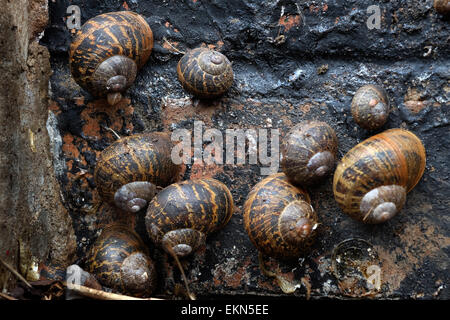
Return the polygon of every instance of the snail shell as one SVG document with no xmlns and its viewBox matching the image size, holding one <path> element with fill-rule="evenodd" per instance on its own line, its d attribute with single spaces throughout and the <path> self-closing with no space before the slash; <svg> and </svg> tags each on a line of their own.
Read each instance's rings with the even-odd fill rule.
<svg viewBox="0 0 450 320">
<path fill-rule="evenodd" d="M 434 3 L 434 7 L 436 11 L 443 15 L 449 15 L 450 13 L 450 1 L 448 0 L 435 0 Z"/>
<path fill-rule="evenodd" d="M 424 146 L 418 137 L 411 132 L 403 129 L 390 129 L 369 138 L 352 148 L 342 159 L 338 165 L 334 174 L 333 187 L 334 197 L 342 210 L 356 220 L 371 224 L 381 223 L 390 219 L 400 211 L 405 202 L 407 193 L 414 188 L 421 178 L 425 168 L 426 158 Z"/>
<path fill-rule="evenodd" d="M 356 123 L 361 127 L 368 130 L 375 130 L 383 126 L 386 122 L 388 118 L 390 110 L 389 100 L 386 92 L 382 87 L 375 85 L 365 85 L 357 90 L 352 100 L 351 111 L 353 117 Z"/>
<path fill-rule="evenodd" d="M 165 187 L 178 179 L 181 166 L 173 164 L 171 157 L 171 152 L 173 145 L 171 141 L 169 133 L 157 132 L 137 134 L 119 139 L 103 150 L 99 157 L 94 173 L 94 178 L 98 193 L 103 200 L 129 212 L 136 212 L 145 207 L 155 194 L 157 186 Z"/>
<path fill-rule="evenodd" d="M 188 255 L 204 244 L 206 236 L 210 233 L 219 229 L 226 225 L 232 216 L 234 208 L 233 200 L 229 190 L 224 184 L 217 180 L 210 178 L 190 180 L 172 184 L 161 191 L 153 198 L 148 207 L 145 219 L 147 231 L 151 239 L 159 246 L 165 249 L 170 248 L 180 257 Z"/>
<path fill-rule="evenodd" d="M 148 251 L 141 239 L 136 233 L 121 225 L 111 225 L 102 230 L 101 234 L 94 243 L 88 253 L 86 261 L 86 270 L 96 276 L 96 277 L 101 284 L 118 292 L 125 294 L 130 294 L 136 296 L 149 296 L 154 290 L 156 286 L 157 278 L 156 270 L 153 262 L 148 255 Z"/>
<path fill-rule="evenodd" d="M 149 26 L 143 17 L 131 11 L 112 12 L 99 15 L 87 21 L 78 32 L 71 44 L 69 53 L 71 73 L 76 82 L 84 89 L 96 97 L 107 97 L 108 103 L 114 105 L 120 101 L 123 93 L 135 80 L 138 71 L 146 62 L 149 58 L 153 47 L 153 34 Z"/>
<path fill-rule="evenodd" d="M 288 259 L 297 258 L 308 251 L 314 241 L 318 224 L 317 219 L 317 215 L 310 204 L 310 198 L 307 192 L 302 189 L 291 184 L 283 173 L 277 173 L 269 176 L 254 186 L 248 196 L 244 206 L 244 225 L 251 241 L 259 251 L 268 256 L 283 259 Z"/>
<path fill-rule="evenodd" d="M 282 156 L 281 165 L 283 171 L 291 183 L 302 185 L 312 185 L 321 182 L 334 168 L 338 142 L 335 132 L 328 124 L 318 121 L 303 121 L 292 128 L 283 140 L 281 146 L 281 152 Z"/>
<path fill-rule="evenodd" d="M 231 64 L 227 57 L 219 52 L 205 48 L 197 48 L 187 52 L 180 60 L 177 67 L 178 78 L 185 90 L 201 98 L 214 98 L 219 96 L 226 92 L 232 85 L 234 77 Z"/>
</svg>

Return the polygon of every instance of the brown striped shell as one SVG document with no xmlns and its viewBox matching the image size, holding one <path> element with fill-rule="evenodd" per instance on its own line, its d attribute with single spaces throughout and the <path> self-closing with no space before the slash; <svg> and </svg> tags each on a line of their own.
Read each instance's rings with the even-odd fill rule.
<svg viewBox="0 0 450 320">
<path fill-rule="evenodd" d="M 94 178 L 98 193 L 103 200 L 125 210 L 132 212 L 136 212 L 145 207 L 154 195 L 156 191 L 156 186 L 165 187 L 178 179 L 181 166 L 173 163 L 171 159 L 171 152 L 173 145 L 171 141 L 169 133 L 159 132 L 137 134 L 119 139 L 103 150 L 98 159 L 94 173 Z"/>
<path fill-rule="evenodd" d="M 390 106 L 386 91 L 381 87 L 377 85 L 365 85 L 358 89 L 352 100 L 351 111 L 354 121 L 361 127 L 368 130 L 374 130 L 378 129 L 384 125 L 388 118 L 390 110 Z"/>
<path fill-rule="evenodd" d="M 287 134 L 284 138 L 281 145 L 281 152 L 282 156 L 281 165 L 283 171 L 292 183 L 305 186 L 312 185 L 322 182 L 327 175 L 334 169 L 338 143 L 337 137 L 334 130 L 330 126 L 324 122 L 311 120 L 306 120 L 294 126 Z"/>
<path fill-rule="evenodd" d="M 158 193 L 149 204 L 145 220 L 147 231 L 151 239 L 159 246 L 165 249 L 170 248 L 180 257 L 186 256 L 204 244 L 207 235 L 225 226 L 228 222 L 233 214 L 234 206 L 232 196 L 226 185 L 219 181 L 211 178 L 204 178 L 202 179 L 188 180 L 170 185 Z"/>
<path fill-rule="evenodd" d="M 310 204 L 310 198 L 307 192 L 302 189 L 291 184 L 283 173 L 277 173 L 269 176 L 254 186 L 248 196 L 244 206 L 244 225 L 251 241 L 259 251 L 268 256 L 283 259 L 288 259 L 297 258 L 307 252 L 314 241 L 318 224 L 318 219 L 317 215 Z"/>
<path fill-rule="evenodd" d="M 355 146 L 342 158 L 335 171 L 333 183 L 333 190 L 335 199 L 343 211 L 355 219 L 370 224 L 381 223 L 391 218 L 401 209 L 405 202 L 407 193 L 414 188 L 421 178 L 425 169 L 426 157 L 424 146 L 418 137 L 411 132 L 403 129 L 390 129 L 369 138 Z"/>
<path fill-rule="evenodd" d="M 95 241 L 87 255 L 85 265 L 87 271 L 94 275 L 101 284 L 119 293 L 128 294 L 135 296 L 150 296 L 156 287 L 157 277 L 155 266 L 148 254 L 148 249 L 142 241 L 138 234 L 124 226 L 118 225 L 111 225 L 103 229 L 101 234 Z"/>
<path fill-rule="evenodd" d="M 182 57 L 179 62 L 177 68 L 178 77 L 184 89 L 192 94 L 201 98 L 215 98 L 225 93 L 232 85 L 234 77 L 231 64 L 226 56 L 216 51 L 205 48 L 196 48 L 191 50 Z"/>
<path fill-rule="evenodd" d="M 70 46 L 69 57 L 71 73 L 76 82 L 84 89 L 96 97 L 107 97 L 110 104 L 114 104 L 121 100 L 121 94 L 134 82 L 137 72 L 146 62 L 149 58 L 153 47 L 153 34 L 149 26 L 143 17 L 131 11 L 112 12 L 99 15 L 88 20 L 77 33 Z"/>
</svg>

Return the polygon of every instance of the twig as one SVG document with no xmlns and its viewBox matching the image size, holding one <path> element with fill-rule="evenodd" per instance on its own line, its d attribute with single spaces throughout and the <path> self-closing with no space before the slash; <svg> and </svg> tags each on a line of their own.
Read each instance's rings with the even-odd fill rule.
<svg viewBox="0 0 450 320">
<path fill-rule="evenodd" d="M 0 297 L 4 298 L 4 299 L 13 301 L 14 300 L 18 300 L 18 299 L 8 295 L 0 292 Z"/>
<path fill-rule="evenodd" d="M 185 276 L 184 270 L 178 258 L 178 257 L 171 247 L 168 245 L 166 245 L 166 249 L 174 259 L 176 261 L 177 265 L 180 270 L 183 280 L 184 280 L 187 293 L 188 297 L 192 300 L 196 300 L 196 298 L 190 291 L 186 275 Z"/>
<path fill-rule="evenodd" d="M 11 266 L 7 263 L 1 258 L 0 259 L 0 263 L 7 269 L 12 273 L 19 279 L 23 282 L 30 288 L 32 288 L 32 285 L 19 273 Z"/>
<path fill-rule="evenodd" d="M 117 139 L 121 139 L 121 138 L 113 129 L 108 127 L 109 126 L 102 126 L 103 128 L 113 133 Z"/>
<path fill-rule="evenodd" d="M 163 41 L 166 43 L 176 52 L 184 55 L 185 54 L 187 53 L 182 51 L 181 51 L 173 46 L 164 36 Z"/>
<path fill-rule="evenodd" d="M 163 300 L 158 298 L 140 298 L 119 294 L 111 293 L 79 285 L 73 284 L 68 284 L 65 282 L 62 283 L 69 289 L 83 296 L 95 299 L 106 300 Z"/>
</svg>

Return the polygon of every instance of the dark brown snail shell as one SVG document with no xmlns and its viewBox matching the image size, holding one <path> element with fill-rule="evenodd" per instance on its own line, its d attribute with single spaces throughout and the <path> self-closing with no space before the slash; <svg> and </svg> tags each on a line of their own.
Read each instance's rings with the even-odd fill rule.
<svg viewBox="0 0 450 320">
<path fill-rule="evenodd" d="M 388 118 L 390 110 L 390 106 L 386 91 L 382 87 L 375 85 L 365 85 L 357 90 L 352 100 L 351 111 L 354 121 L 361 127 L 368 130 L 375 130 L 383 126 L 386 122 Z"/>
<path fill-rule="evenodd" d="M 292 183 L 305 186 L 316 184 L 320 182 L 334 169 L 338 143 L 337 137 L 335 131 L 326 123 L 319 121 L 303 121 L 292 128 L 283 139 L 281 146 L 281 152 L 282 156 L 281 165 L 283 171 Z"/>
<path fill-rule="evenodd" d="M 450 1 L 448 0 L 435 0 L 434 3 L 434 7 L 437 12 L 443 15 L 449 15 L 450 13 Z"/>
<path fill-rule="evenodd" d="M 316 236 L 316 231 L 318 224 L 318 219 L 317 215 L 310 204 L 310 197 L 306 191 L 291 184 L 283 173 L 277 173 L 267 177 L 253 187 L 244 205 L 244 225 L 251 241 L 257 249 L 265 255 L 276 258 L 283 259 L 289 259 L 296 258 L 308 252 Z"/>
<path fill-rule="evenodd" d="M 215 98 L 225 93 L 232 85 L 234 77 L 231 64 L 226 56 L 219 52 L 205 48 L 197 48 L 187 52 L 180 60 L 177 67 L 178 78 L 185 90 L 200 98 Z"/>
<path fill-rule="evenodd" d="M 129 212 L 136 212 L 145 207 L 155 194 L 157 186 L 164 187 L 176 181 L 178 178 L 181 166 L 173 163 L 171 159 L 171 151 L 173 146 L 169 133 L 157 132 L 137 134 L 119 139 L 103 150 L 97 162 L 94 174 L 94 179 L 99 195 L 103 200 Z"/>
<path fill-rule="evenodd" d="M 233 214 L 234 206 L 232 197 L 228 188 L 220 181 L 210 178 L 202 178 L 204 179 L 189 180 L 172 184 L 161 191 L 153 198 L 148 207 L 145 219 L 147 231 L 151 239 L 159 246 L 167 250 L 171 248 L 175 254 L 181 257 L 188 255 L 204 244 L 207 235 L 221 228 L 227 224 Z"/>
<path fill-rule="evenodd" d="M 81 87 L 96 97 L 107 97 L 108 103 L 112 105 L 117 103 L 122 99 L 122 94 L 134 81 L 138 71 L 146 62 L 150 56 L 153 46 L 153 34 L 149 26 L 143 17 L 131 11 L 112 12 L 99 15 L 88 20 L 77 33 L 70 46 L 69 59 L 72 76 Z"/>
<path fill-rule="evenodd" d="M 389 220 L 399 212 L 406 201 L 406 195 L 420 180 L 424 172 L 426 160 L 425 148 L 419 138 L 411 132 L 403 129 L 390 129 L 369 138 L 355 146 L 342 158 L 335 171 L 333 183 L 333 190 L 335 199 L 343 211 L 355 219 L 370 224 L 380 223 Z"/>
<path fill-rule="evenodd" d="M 121 225 L 110 225 L 104 229 L 92 246 L 89 251 L 86 260 L 86 270 L 95 276 L 101 284 L 119 293 L 142 297 L 148 297 L 155 289 L 157 282 L 157 276 L 154 264 L 148 254 L 148 249 L 137 234 L 126 227 Z"/>
</svg>

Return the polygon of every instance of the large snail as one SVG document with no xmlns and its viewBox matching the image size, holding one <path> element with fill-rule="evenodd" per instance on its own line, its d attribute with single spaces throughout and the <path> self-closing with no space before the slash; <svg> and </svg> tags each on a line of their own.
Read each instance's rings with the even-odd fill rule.
<svg viewBox="0 0 450 320">
<path fill-rule="evenodd" d="M 87 21 L 77 33 L 70 47 L 70 68 L 74 79 L 81 87 L 96 97 L 106 97 L 109 104 L 114 105 L 122 99 L 122 94 L 134 81 L 138 71 L 146 62 L 149 58 L 153 47 L 153 35 L 149 26 L 143 17 L 130 11 L 112 12 L 99 15 Z"/>
<path fill-rule="evenodd" d="M 87 258 L 85 263 L 87 271 L 94 275 L 102 285 L 124 294 L 130 294 L 136 296 L 149 296 L 154 290 L 156 286 L 157 276 L 154 264 L 148 254 L 148 249 L 142 241 L 138 234 L 124 226 L 118 225 L 111 225 L 103 229 L 101 234 L 94 243 L 88 253 Z"/>
<path fill-rule="evenodd" d="M 178 78 L 184 89 L 196 96 L 203 98 L 215 98 L 225 93 L 232 85 L 234 77 L 231 64 L 227 57 L 221 53 L 207 48 L 197 48 L 187 52 L 180 60 L 177 67 Z"/>
<path fill-rule="evenodd" d="M 181 166 L 174 164 L 171 159 L 171 154 L 172 144 L 169 133 L 157 132 L 137 134 L 119 139 L 103 150 L 97 162 L 94 174 L 94 178 L 97 188 L 99 194 L 103 200 L 129 212 L 137 212 L 145 207 L 155 194 L 157 187 L 165 187 L 177 180 Z"/>
<path fill-rule="evenodd" d="M 251 241 L 260 252 L 270 257 L 285 259 L 297 258 L 307 252 L 314 241 L 318 224 L 318 219 L 317 215 L 310 204 L 310 198 L 306 191 L 291 184 L 283 173 L 277 173 L 267 177 L 253 187 L 244 205 L 244 225 Z"/>
<path fill-rule="evenodd" d="M 352 100 L 351 111 L 354 121 L 361 127 L 368 130 L 375 130 L 383 126 L 386 122 L 388 118 L 390 110 L 390 106 L 386 91 L 381 87 L 377 85 L 365 85 L 358 89 Z"/>
<path fill-rule="evenodd" d="M 312 185 L 321 182 L 334 168 L 338 142 L 335 132 L 328 124 L 320 121 L 303 121 L 292 128 L 287 134 L 283 140 L 281 146 L 281 152 L 282 156 L 281 165 L 283 171 L 292 183 L 300 185 Z"/>
<path fill-rule="evenodd" d="M 426 158 L 424 146 L 418 137 L 411 132 L 403 129 L 390 129 L 369 138 L 352 148 L 342 159 L 338 165 L 334 174 L 333 187 L 334 197 L 342 210 L 356 220 L 371 224 L 381 223 L 390 219 L 400 211 L 405 202 L 407 193 L 412 190 L 422 177 L 425 168 Z"/>
<path fill-rule="evenodd" d="M 227 224 L 233 214 L 234 206 L 232 197 L 228 188 L 220 181 L 210 178 L 202 178 L 204 179 L 189 180 L 173 184 L 160 191 L 152 200 L 147 209 L 147 213 L 145 220 L 147 231 L 151 239 L 159 246 L 163 248 L 167 251 L 172 252 L 181 257 L 187 256 L 205 243 L 205 239 L 208 234 L 221 228 Z"/>
</svg>

